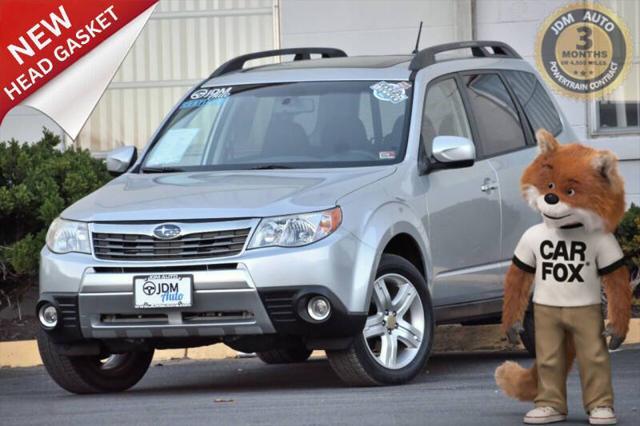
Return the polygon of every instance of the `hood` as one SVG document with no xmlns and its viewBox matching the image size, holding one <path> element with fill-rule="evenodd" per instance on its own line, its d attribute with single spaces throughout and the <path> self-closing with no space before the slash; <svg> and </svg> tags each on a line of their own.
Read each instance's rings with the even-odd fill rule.
<svg viewBox="0 0 640 426">
<path fill-rule="evenodd" d="M 334 207 L 338 198 L 392 174 L 397 168 L 390 166 L 377 167 L 281 170 L 196 172 L 190 173 L 142 174 L 130 173 L 123 175 L 66 209 L 60 216 L 67 219 L 90 222 L 133 221 L 143 220 L 172 221 L 195 219 L 222 219 L 264 217 L 315 211 Z"/>
</svg>

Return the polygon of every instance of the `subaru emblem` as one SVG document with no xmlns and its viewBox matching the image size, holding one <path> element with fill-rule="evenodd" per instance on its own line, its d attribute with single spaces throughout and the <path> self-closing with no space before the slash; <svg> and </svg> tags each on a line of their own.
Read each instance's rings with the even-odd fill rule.
<svg viewBox="0 0 640 426">
<path fill-rule="evenodd" d="M 164 224 L 159 226 L 154 229 L 153 233 L 157 238 L 162 239 L 172 239 L 177 237 L 181 234 L 181 229 L 177 225 L 169 224 Z"/>
</svg>

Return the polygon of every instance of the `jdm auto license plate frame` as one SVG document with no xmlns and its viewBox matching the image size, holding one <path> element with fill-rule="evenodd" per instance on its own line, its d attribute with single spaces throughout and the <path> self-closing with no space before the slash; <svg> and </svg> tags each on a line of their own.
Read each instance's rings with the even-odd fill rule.
<svg viewBox="0 0 640 426">
<path fill-rule="evenodd" d="M 157 309 L 189 307 L 193 305 L 193 292 L 194 280 L 192 274 L 150 274 L 148 275 L 138 275 L 133 277 L 134 308 L 139 309 Z"/>
</svg>

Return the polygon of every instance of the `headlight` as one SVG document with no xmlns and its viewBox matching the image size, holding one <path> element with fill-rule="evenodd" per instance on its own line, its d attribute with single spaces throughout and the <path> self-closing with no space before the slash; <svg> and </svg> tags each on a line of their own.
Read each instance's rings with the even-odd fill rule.
<svg viewBox="0 0 640 426">
<path fill-rule="evenodd" d="M 249 248 L 269 247 L 273 246 L 288 247 L 294 247 L 306 245 L 320 240 L 326 237 L 335 231 L 341 223 L 342 219 L 342 213 L 340 207 L 329 210 L 320 212 L 277 217 L 266 218 L 262 219 L 249 244 Z"/>
<path fill-rule="evenodd" d="M 63 254 L 61 253 L 77 252 L 90 254 L 89 234 L 87 224 L 82 222 L 69 221 L 64 219 L 57 218 L 52 223 L 47 233 L 46 240 L 47 247 L 53 252 Z"/>
</svg>

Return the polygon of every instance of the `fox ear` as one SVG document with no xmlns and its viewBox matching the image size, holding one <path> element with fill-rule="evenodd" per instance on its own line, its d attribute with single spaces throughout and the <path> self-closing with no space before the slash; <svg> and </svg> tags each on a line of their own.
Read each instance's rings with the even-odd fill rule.
<svg viewBox="0 0 640 426">
<path fill-rule="evenodd" d="M 559 147 L 559 143 L 551 133 L 546 130 L 541 128 L 536 133 L 536 138 L 538 143 L 539 149 L 542 154 L 550 153 L 554 151 Z"/>
<path fill-rule="evenodd" d="M 601 176 L 608 181 L 611 181 L 614 176 L 617 172 L 617 157 L 610 151 L 598 151 L 596 155 L 592 161 L 592 165 Z"/>
</svg>

